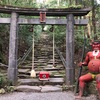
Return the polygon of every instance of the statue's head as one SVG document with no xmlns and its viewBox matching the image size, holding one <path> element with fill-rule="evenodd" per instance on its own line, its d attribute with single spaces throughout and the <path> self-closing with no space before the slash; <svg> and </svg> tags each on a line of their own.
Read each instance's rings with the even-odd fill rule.
<svg viewBox="0 0 100 100">
<path fill-rule="evenodd" d="M 100 50 L 100 41 L 93 41 L 92 44 L 92 49 L 95 50 Z"/>
</svg>

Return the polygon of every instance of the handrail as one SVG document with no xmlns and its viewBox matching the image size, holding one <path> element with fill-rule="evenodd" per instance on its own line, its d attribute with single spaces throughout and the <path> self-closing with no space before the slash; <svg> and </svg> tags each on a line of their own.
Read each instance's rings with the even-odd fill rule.
<svg viewBox="0 0 100 100">
<path fill-rule="evenodd" d="M 32 46 L 31 46 L 21 59 L 18 60 L 18 66 L 23 63 L 31 51 L 32 50 Z"/>
<path fill-rule="evenodd" d="M 57 46 L 55 44 L 55 48 L 63 64 L 66 69 L 66 62 L 63 56 Z"/>
</svg>

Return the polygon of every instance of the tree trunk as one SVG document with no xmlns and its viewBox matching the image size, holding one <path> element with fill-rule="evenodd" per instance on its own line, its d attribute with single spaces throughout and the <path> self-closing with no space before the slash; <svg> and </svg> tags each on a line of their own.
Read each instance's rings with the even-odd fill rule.
<svg viewBox="0 0 100 100">
<path fill-rule="evenodd" d="M 95 18 L 95 9 L 94 0 L 92 0 L 92 24 L 93 28 L 94 40 L 97 39 L 96 31 L 96 27 Z"/>
<path fill-rule="evenodd" d="M 78 0 L 75 0 L 75 5 L 78 5 Z"/>
<path fill-rule="evenodd" d="M 71 5 L 72 1 L 73 0 L 69 0 L 69 5 Z"/>
<path fill-rule="evenodd" d="M 75 4 L 78 5 L 78 4 L 82 4 L 82 0 L 75 0 Z"/>
<path fill-rule="evenodd" d="M 60 0 L 57 0 L 57 4 L 59 7 L 60 3 Z"/>
</svg>

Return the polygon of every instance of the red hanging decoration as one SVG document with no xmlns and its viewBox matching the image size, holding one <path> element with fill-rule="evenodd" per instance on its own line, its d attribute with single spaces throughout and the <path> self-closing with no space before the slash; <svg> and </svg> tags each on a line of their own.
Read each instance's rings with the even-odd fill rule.
<svg viewBox="0 0 100 100">
<path fill-rule="evenodd" d="M 40 21 L 41 23 L 45 23 L 46 19 L 46 12 L 40 12 Z"/>
</svg>

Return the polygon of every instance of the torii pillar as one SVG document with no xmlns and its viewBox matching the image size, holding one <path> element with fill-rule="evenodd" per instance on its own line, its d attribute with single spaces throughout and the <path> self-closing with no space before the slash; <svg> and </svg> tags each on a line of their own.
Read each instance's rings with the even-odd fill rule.
<svg viewBox="0 0 100 100">
<path fill-rule="evenodd" d="M 18 74 L 17 61 L 17 57 L 18 45 L 17 41 L 18 39 L 18 31 L 17 33 L 18 29 L 18 22 L 17 24 L 18 20 L 18 14 L 14 12 L 12 12 L 11 15 L 11 20 L 10 24 L 11 22 L 10 27 L 10 33 L 9 48 L 9 55 L 8 70 L 8 80 L 13 84 L 11 85 L 16 85 L 18 78 Z"/>
<path fill-rule="evenodd" d="M 67 17 L 66 33 L 66 85 L 73 85 L 75 82 L 75 75 L 74 60 L 74 15 L 72 14 L 68 14 Z"/>
</svg>

